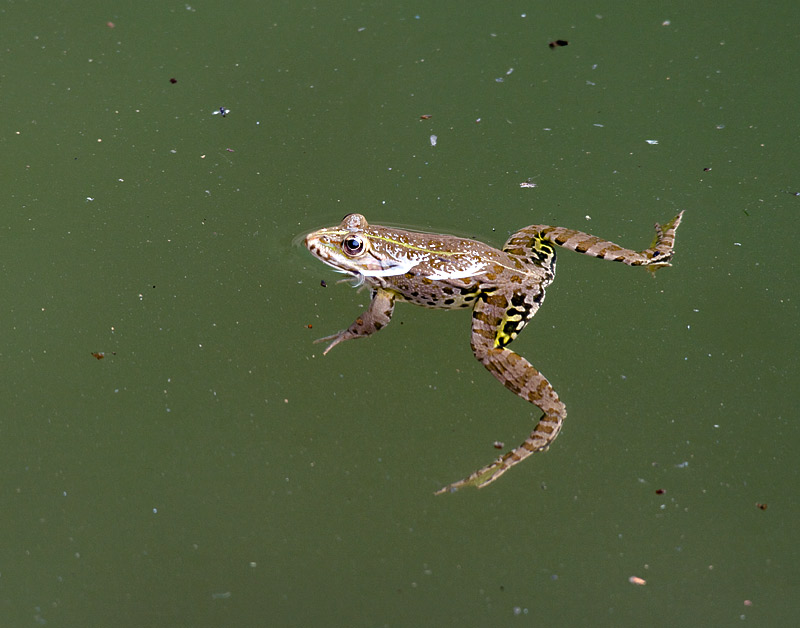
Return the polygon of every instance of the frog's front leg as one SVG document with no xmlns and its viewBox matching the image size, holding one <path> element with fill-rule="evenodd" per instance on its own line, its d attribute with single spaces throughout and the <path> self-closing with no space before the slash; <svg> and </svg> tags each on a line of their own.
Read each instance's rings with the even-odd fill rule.
<svg viewBox="0 0 800 628">
<path fill-rule="evenodd" d="M 506 347 L 531 317 L 514 320 L 517 316 L 508 312 L 514 309 L 512 303 L 504 294 L 497 293 L 482 296 L 473 313 L 472 340 L 471 345 L 476 358 L 508 389 L 541 409 L 544 414 L 528 437 L 523 443 L 470 475 L 439 490 L 437 494 L 454 491 L 464 486 L 484 487 L 498 479 L 502 474 L 535 452 L 546 450 L 558 434 L 567 415 L 565 406 L 548 380 L 528 360 Z M 509 323 L 516 323 L 516 330 L 509 334 Z M 543 287 L 539 295 L 539 302 L 543 296 Z"/>
<path fill-rule="evenodd" d="M 331 341 L 322 354 L 327 354 L 334 346 L 346 340 L 368 336 L 380 330 L 390 322 L 393 312 L 395 296 L 393 292 L 380 288 L 373 290 L 371 303 L 365 312 L 360 315 L 348 328 L 330 336 L 317 339 L 315 343 Z"/>
</svg>

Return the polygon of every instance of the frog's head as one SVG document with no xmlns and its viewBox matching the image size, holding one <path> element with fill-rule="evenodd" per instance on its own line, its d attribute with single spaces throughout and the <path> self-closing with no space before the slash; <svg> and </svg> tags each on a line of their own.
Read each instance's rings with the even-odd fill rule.
<svg viewBox="0 0 800 628">
<path fill-rule="evenodd" d="M 322 229 L 309 233 L 305 238 L 305 245 L 314 256 L 339 271 L 353 275 L 361 281 L 371 278 L 401 275 L 406 273 L 418 263 L 419 257 L 413 250 L 391 236 L 391 229 L 378 226 L 370 226 L 362 214 L 350 214 L 345 216 L 340 225 Z"/>
</svg>

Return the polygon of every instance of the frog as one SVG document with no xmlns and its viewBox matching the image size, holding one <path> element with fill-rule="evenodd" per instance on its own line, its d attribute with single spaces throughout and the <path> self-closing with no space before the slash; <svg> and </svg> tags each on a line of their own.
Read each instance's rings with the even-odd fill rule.
<svg viewBox="0 0 800 628">
<path fill-rule="evenodd" d="M 450 493 L 465 487 L 485 488 L 534 453 L 547 450 L 560 432 L 567 415 L 566 407 L 548 379 L 525 358 L 509 347 L 543 304 L 546 289 L 555 278 L 557 247 L 604 260 L 645 267 L 651 271 L 670 266 L 674 252 L 675 234 L 685 212 L 681 211 L 665 225 L 655 224 L 655 237 L 650 247 L 637 252 L 583 231 L 548 225 L 530 225 L 512 234 L 500 250 L 475 239 L 371 224 L 359 212 L 346 215 L 339 225 L 320 229 L 307 234 L 303 242 L 312 255 L 339 272 L 349 275 L 355 286 L 370 289 L 371 301 L 366 310 L 347 328 L 315 341 L 328 343 L 323 356 L 344 341 L 369 337 L 389 325 L 397 301 L 437 309 L 472 309 L 470 345 L 475 358 L 507 389 L 539 409 L 543 414 L 525 441 L 463 478 L 436 490 L 436 494 Z"/>
</svg>

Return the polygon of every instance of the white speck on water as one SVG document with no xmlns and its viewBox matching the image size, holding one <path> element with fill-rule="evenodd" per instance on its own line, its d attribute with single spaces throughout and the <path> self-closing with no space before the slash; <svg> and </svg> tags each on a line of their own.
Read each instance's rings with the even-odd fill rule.
<svg viewBox="0 0 800 628">
<path fill-rule="evenodd" d="M 437 145 L 437 141 L 438 139 L 436 135 L 432 135 L 431 134 L 430 139 L 431 146 L 435 146 Z"/>
<path fill-rule="evenodd" d="M 652 145 L 656 145 L 660 142 L 657 140 L 647 139 L 649 140 L 645 140 L 648 144 Z"/>
</svg>

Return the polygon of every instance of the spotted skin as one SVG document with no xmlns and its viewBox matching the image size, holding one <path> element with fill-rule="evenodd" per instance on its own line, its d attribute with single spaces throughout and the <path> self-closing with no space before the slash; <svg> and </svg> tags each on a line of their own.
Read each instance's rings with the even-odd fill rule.
<svg viewBox="0 0 800 628">
<path fill-rule="evenodd" d="M 436 494 L 455 491 L 466 486 L 484 487 L 496 480 L 508 470 L 535 452 L 546 450 L 559 433 L 566 417 L 566 408 L 548 380 L 527 360 L 508 347 L 538 310 L 555 275 L 557 246 L 602 259 L 655 270 L 669 265 L 674 252 L 675 232 L 683 218 L 681 212 L 663 227 L 656 223 L 656 237 L 649 249 L 635 251 L 580 231 L 545 225 L 533 225 L 513 233 L 501 251 L 477 241 L 445 235 L 428 234 L 369 224 L 363 216 L 356 214 L 347 215 L 340 225 L 309 233 L 304 240 L 307 247 L 320 260 L 371 288 L 372 300 L 367 310 L 346 329 L 316 342 L 329 341 L 323 355 L 344 340 L 367 337 L 390 323 L 395 301 L 403 301 L 438 309 L 473 308 L 471 346 L 475 356 L 498 381 L 515 394 L 538 407 L 544 414 L 524 442 L 468 476 L 439 489 Z"/>
</svg>

